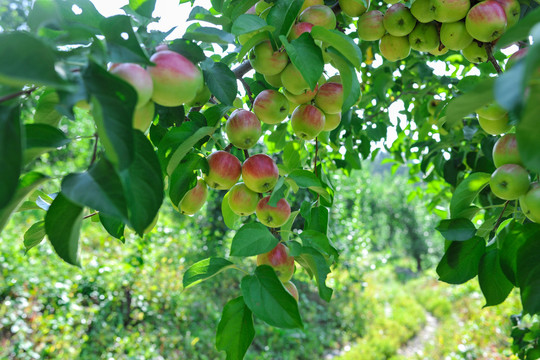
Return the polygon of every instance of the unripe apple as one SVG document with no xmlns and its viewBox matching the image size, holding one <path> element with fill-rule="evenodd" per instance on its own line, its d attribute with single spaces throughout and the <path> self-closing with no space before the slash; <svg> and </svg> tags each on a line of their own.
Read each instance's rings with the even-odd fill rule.
<svg viewBox="0 0 540 360">
<path fill-rule="evenodd" d="M 180 202 L 178 207 L 181 213 L 188 215 L 193 215 L 200 210 L 206 201 L 208 193 L 207 186 L 205 182 L 201 179 L 198 179 L 196 186 L 188 191 L 185 195 Z"/>
<path fill-rule="evenodd" d="M 262 132 L 260 122 L 255 114 L 250 111 L 242 109 L 236 109 L 229 117 L 226 123 L 225 128 L 226 133 L 229 140 L 235 147 L 242 149 L 249 149 L 255 145 L 260 137 Z"/>
<path fill-rule="evenodd" d="M 466 17 L 466 29 L 473 38 L 483 42 L 490 42 L 499 38 L 504 32 L 507 26 L 507 21 L 505 12 L 502 6 L 495 0 L 487 0 L 477 4 L 471 8 Z"/>
<path fill-rule="evenodd" d="M 190 101 L 187 105 L 191 107 L 201 107 L 205 105 L 209 101 L 212 94 L 211 93 L 209 89 L 205 84 L 197 93 L 193 100 Z"/>
<path fill-rule="evenodd" d="M 242 177 L 246 186 L 251 190 L 258 193 L 264 193 L 273 189 L 279 178 L 279 171 L 277 166 L 273 160 L 268 155 L 262 154 L 257 154 L 246 159 L 242 166 L 241 173 L 242 171 Z"/>
<path fill-rule="evenodd" d="M 325 127 L 324 125 L 323 131 L 331 131 L 337 128 L 339 125 L 341 121 L 341 113 L 332 114 L 328 114 L 324 113 L 325 119 Z"/>
<path fill-rule="evenodd" d="M 444 23 L 447 22 L 455 22 L 465 18 L 469 10 L 471 5 L 469 0 L 432 0 L 432 6 L 435 8 L 434 13 L 436 21 Z"/>
<path fill-rule="evenodd" d="M 325 5 L 314 5 L 307 8 L 300 14 L 299 18 L 299 22 L 305 22 L 310 23 L 316 26 L 321 26 L 327 29 L 333 30 L 336 26 L 336 18 L 334 13 L 331 8 Z"/>
<path fill-rule="evenodd" d="M 238 180 L 242 172 L 242 165 L 238 159 L 233 155 L 225 151 L 217 151 L 207 157 L 209 168 L 208 174 L 204 174 L 204 179 L 208 185 L 212 188 L 220 190 L 229 190 Z"/>
<path fill-rule="evenodd" d="M 366 11 L 369 7 L 370 1 L 366 0 L 367 6 L 367 8 L 366 7 L 362 2 L 354 0 L 339 0 L 339 4 L 341 9 L 343 13 L 351 17 L 358 17 L 365 13 Z"/>
<path fill-rule="evenodd" d="M 506 164 L 496 169 L 493 173 L 490 180 L 490 187 L 494 195 L 504 200 L 515 200 L 528 192 L 530 184 L 530 180 L 528 172 L 522 166 L 514 164 Z"/>
<path fill-rule="evenodd" d="M 291 125 L 295 134 L 305 140 L 312 140 L 324 129 L 325 123 L 325 117 L 322 111 L 310 104 L 304 104 L 297 107 L 293 112 L 291 119 Z"/>
<path fill-rule="evenodd" d="M 531 184 L 530 188 L 526 194 L 521 196 L 519 199 L 520 206 L 522 211 L 528 219 L 536 223 L 540 223 L 540 184 L 537 182 Z"/>
<path fill-rule="evenodd" d="M 147 101 L 149 102 L 140 108 L 135 109 L 133 119 L 133 128 L 141 131 L 145 134 L 154 119 L 155 111 L 155 106 L 153 101 Z"/>
<path fill-rule="evenodd" d="M 473 39 L 470 35 L 466 29 L 465 22 L 461 21 L 449 23 L 443 23 L 440 30 L 440 40 L 448 49 L 455 50 L 462 50 L 469 46 L 472 43 Z"/>
<path fill-rule="evenodd" d="M 439 34 L 435 23 L 417 23 L 414 29 L 409 35 L 409 39 L 410 47 L 415 50 L 423 52 L 428 52 L 438 47 L 439 45 Z"/>
<path fill-rule="evenodd" d="M 440 104 L 441 100 L 435 99 L 431 99 L 427 107 L 428 113 L 431 115 L 435 115 L 437 107 Z"/>
<path fill-rule="evenodd" d="M 315 98 L 315 105 L 321 110 L 325 113 L 334 114 L 340 113 L 343 105 L 343 87 L 341 83 L 330 82 L 322 85 L 319 89 Z"/>
<path fill-rule="evenodd" d="M 481 63 L 487 61 L 488 57 L 486 49 L 483 43 L 478 42 L 474 40 L 470 45 L 463 49 L 462 52 L 463 56 L 469 61 L 473 63 Z"/>
<path fill-rule="evenodd" d="M 309 7 L 316 5 L 324 5 L 324 0 L 304 0 L 304 2 L 300 10 L 300 14 L 302 12 Z"/>
<path fill-rule="evenodd" d="M 270 42 L 271 41 L 266 40 L 255 46 L 249 56 L 249 60 L 254 70 L 264 75 L 276 75 L 283 71 L 288 62 L 288 57 L 286 51 L 274 51 Z"/>
<path fill-rule="evenodd" d="M 413 30 L 415 26 L 417 21 L 406 6 L 400 3 L 398 3 L 393 5 L 388 9 L 384 15 L 383 22 L 385 28 L 389 34 L 397 37 L 402 36 L 408 35 Z"/>
<path fill-rule="evenodd" d="M 529 48 L 521 48 L 513 54 L 511 55 L 506 64 L 506 66 L 505 68 L 507 71 L 521 59 L 525 57 L 527 55 L 528 49 Z"/>
<path fill-rule="evenodd" d="M 290 281 L 287 282 L 283 284 L 287 291 L 294 297 L 297 302 L 299 301 L 299 296 L 298 291 L 295 285 Z"/>
<path fill-rule="evenodd" d="M 433 6 L 432 0 L 416 0 L 411 4 L 410 10 L 412 14 L 419 22 L 424 23 L 429 23 L 435 19 L 435 6 Z"/>
<path fill-rule="evenodd" d="M 259 195 L 255 192 L 251 190 L 243 183 L 238 183 L 231 188 L 229 192 L 228 202 L 231 209 L 235 214 L 242 216 L 246 216 L 254 213 L 256 209 L 257 205 L 259 201 Z"/>
<path fill-rule="evenodd" d="M 284 93 L 284 94 L 289 101 L 295 104 L 296 104 L 292 110 L 297 106 L 303 104 L 310 102 L 314 99 L 319 89 L 318 84 L 315 89 L 313 91 L 309 89 L 306 90 L 302 93 L 298 95 L 293 94 L 286 90 L 285 88 Z"/>
<path fill-rule="evenodd" d="M 494 102 L 477 109 L 476 111 L 479 116 L 485 118 L 489 120 L 498 120 L 508 116 L 508 114 L 506 110 L 499 105 L 498 103 Z"/>
<path fill-rule="evenodd" d="M 507 26 L 508 28 L 514 26 L 519 20 L 521 11 L 520 7 L 520 3 L 516 0 L 496 0 L 503 8 L 505 12 L 507 20 Z"/>
<path fill-rule="evenodd" d="M 393 62 L 403 59 L 409 56 L 411 47 L 407 36 L 397 37 L 389 34 L 385 34 L 381 39 L 379 45 L 380 51 L 382 56 L 386 59 Z"/>
<path fill-rule="evenodd" d="M 275 75 L 263 75 L 265 80 L 272 86 L 276 88 L 279 88 L 283 86 L 283 85 L 281 81 L 281 73 L 279 73 Z"/>
<path fill-rule="evenodd" d="M 293 26 L 288 36 L 288 40 L 291 41 L 298 38 L 301 34 L 306 33 L 310 33 L 314 25 L 310 23 L 306 22 L 299 22 Z"/>
<path fill-rule="evenodd" d="M 273 90 L 264 90 L 258 94 L 253 103 L 253 110 L 259 120 L 268 124 L 277 124 L 282 122 L 287 116 L 289 112 L 289 103 L 287 98 L 280 92 Z"/>
<path fill-rule="evenodd" d="M 493 148 L 493 159 L 494 163 L 497 168 L 503 165 L 508 164 L 515 164 L 523 166 L 522 160 L 518 148 L 518 146 L 515 134 L 506 134 L 499 139 L 495 144 Z"/>
<path fill-rule="evenodd" d="M 152 78 L 154 90 L 152 96 L 153 101 L 162 106 L 175 107 L 191 101 L 202 87 L 204 83 L 202 73 L 200 69 L 183 56 L 175 52 L 167 50 L 162 50 L 151 56 L 150 61 L 157 65 L 147 68 Z"/>
<path fill-rule="evenodd" d="M 280 227 L 286 223 L 290 216 L 291 212 L 290 206 L 287 201 L 283 198 L 277 202 L 276 206 L 270 206 L 268 203 L 271 196 L 266 196 L 259 201 L 257 205 L 256 212 L 257 219 L 264 225 L 268 227 L 275 228 Z"/>
<path fill-rule="evenodd" d="M 268 265 L 272 267 L 276 273 L 281 282 L 288 282 L 292 277 L 294 273 L 294 257 L 289 255 L 289 252 L 287 247 L 280 242 L 274 249 L 267 253 L 257 255 L 257 266 Z"/>
<path fill-rule="evenodd" d="M 375 41 L 380 39 L 385 34 L 386 30 L 383 23 L 384 14 L 378 10 L 373 10 L 367 12 L 361 16 L 358 20 L 357 26 L 357 30 L 359 38 L 366 41 Z"/>
<path fill-rule="evenodd" d="M 131 85 L 135 90 L 137 94 L 137 99 L 136 108 L 140 108 L 147 104 L 152 97 L 153 87 L 152 77 L 150 75 L 144 68 L 137 64 L 131 63 L 121 63 L 117 64 L 113 64 L 110 69 L 110 73 L 111 73 L 119 77 Z"/>
<path fill-rule="evenodd" d="M 440 46 L 435 49 L 430 51 L 430 55 L 431 54 L 435 56 L 440 56 L 445 54 L 450 50 L 441 43 L 438 45 Z"/>
<path fill-rule="evenodd" d="M 310 88 L 308 84 L 303 77 L 299 70 L 290 62 L 281 73 L 281 80 L 283 85 L 286 90 L 293 94 L 298 95 L 302 94 L 302 93 Z"/>
<path fill-rule="evenodd" d="M 491 135 L 500 135 L 509 131 L 513 127 L 509 124 L 508 115 L 502 118 L 497 120 L 490 120 L 479 116 L 478 118 L 480 126 L 485 132 Z"/>
</svg>

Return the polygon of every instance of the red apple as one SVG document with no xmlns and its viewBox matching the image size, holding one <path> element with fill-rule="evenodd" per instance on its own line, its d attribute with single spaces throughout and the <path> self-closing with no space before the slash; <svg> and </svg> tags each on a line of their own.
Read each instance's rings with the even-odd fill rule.
<svg viewBox="0 0 540 360">
<path fill-rule="evenodd" d="M 192 215 L 199 211 L 202 207 L 206 201 L 208 193 L 207 186 L 205 182 L 201 179 L 198 179 L 195 187 L 189 190 L 180 202 L 178 207 L 181 213 L 188 215 Z"/>
<path fill-rule="evenodd" d="M 274 90 L 264 90 L 258 94 L 253 103 L 253 110 L 258 119 L 263 122 L 269 124 L 277 124 L 283 121 L 287 116 L 289 112 L 289 103 L 284 94 Z"/>
<path fill-rule="evenodd" d="M 331 8 L 325 5 L 314 5 L 307 8 L 300 14 L 299 18 L 299 22 L 305 22 L 310 23 L 317 26 L 321 26 L 327 29 L 334 29 L 336 26 L 336 18 L 334 13 Z"/>
<path fill-rule="evenodd" d="M 334 114 L 341 112 L 341 109 L 343 105 L 343 88 L 342 84 L 333 82 L 329 82 L 322 85 L 319 89 L 315 98 L 315 105 L 321 110 L 325 113 Z"/>
<path fill-rule="evenodd" d="M 246 216 L 254 213 L 256 209 L 257 205 L 259 201 L 259 195 L 251 190 L 243 183 L 239 183 L 230 188 L 228 200 L 229 206 L 234 213 L 241 216 Z"/>
<path fill-rule="evenodd" d="M 518 148 L 518 146 L 515 134 L 506 134 L 499 139 L 495 144 L 493 148 L 493 159 L 494 163 L 497 168 L 503 165 L 508 164 L 515 164 L 523 166 L 522 160 Z"/>
<path fill-rule="evenodd" d="M 221 190 L 228 190 L 238 181 L 242 172 L 242 166 L 239 160 L 233 155 L 225 151 L 217 151 L 207 157 L 209 168 L 208 174 L 205 174 L 204 179 L 209 187 Z"/>
<path fill-rule="evenodd" d="M 523 212 L 527 218 L 536 223 L 540 223 L 540 184 L 537 182 L 531 184 L 530 188 L 526 194 L 521 196 L 519 200 L 520 206 Z"/>
<path fill-rule="evenodd" d="M 283 284 L 287 291 L 294 297 L 297 302 L 299 301 L 299 296 L 298 291 L 295 285 L 290 281 L 287 282 Z"/>
<path fill-rule="evenodd" d="M 154 54 L 149 60 L 157 65 L 147 68 L 152 78 L 154 88 L 152 98 L 155 102 L 163 106 L 174 107 L 190 102 L 204 85 L 202 72 L 196 66 L 183 56 L 175 52 L 167 50 L 162 50 Z"/>
<path fill-rule="evenodd" d="M 273 160 L 268 155 L 262 154 L 257 154 L 247 158 L 242 166 L 242 177 L 246 186 L 251 190 L 258 193 L 263 193 L 272 190 L 276 184 L 279 178 L 279 171 L 277 166 Z"/>
<path fill-rule="evenodd" d="M 325 117 L 322 111 L 313 105 L 305 104 L 297 107 L 293 112 L 291 119 L 291 125 L 293 130 L 296 135 L 305 140 L 312 140 L 324 129 L 325 123 Z"/>
<path fill-rule="evenodd" d="M 298 38 L 302 34 L 306 32 L 309 33 L 314 25 L 310 23 L 306 22 L 299 22 L 293 26 L 289 34 L 288 39 L 290 41 L 291 41 Z"/>
<path fill-rule="evenodd" d="M 283 198 L 279 200 L 275 206 L 270 206 L 268 203 L 271 196 L 266 196 L 260 200 L 257 206 L 256 211 L 256 215 L 258 220 L 264 225 L 272 228 L 276 228 L 281 226 L 286 223 L 290 216 L 291 210 L 290 206 L 287 201 Z"/>
<path fill-rule="evenodd" d="M 268 265 L 272 267 L 275 271 L 277 275 L 281 282 L 288 282 L 292 277 L 294 273 L 294 257 L 289 255 L 288 249 L 283 243 L 279 243 L 274 249 L 267 253 L 261 254 L 257 256 L 257 266 Z"/>
<path fill-rule="evenodd" d="M 380 39 L 384 35 L 386 31 L 383 24 L 384 14 L 378 10 L 373 10 L 367 12 L 360 17 L 357 23 L 357 30 L 359 38 L 366 41 L 375 41 Z"/>
<path fill-rule="evenodd" d="M 503 8 L 505 12 L 507 20 L 507 26 L 508 28 L 515 25 L 518 21 L 520 17 L 521 10 L 519 1 L 515 0 L 496 0 Z"/>
<path fill-rule="evenodd" d="M 366 1 L 367 5 L 367 8 L 366 7 L 361 1 L 351 0 L 339 0 L 339 4 L 341 9 L 343 13 L 351 17 L 358 17 L 365 13 L 367 9 L 369 7 L 370 1 L 368 0 Z"/>
<path fill-rule="evenodd" d="M 471 8 L 466 17 L 466 28 L 470 35 L 475 39 L 484 42 L 490 42 L 499 38 L 504 32 L 507 26 L 507 21 L 504 9 L 496 0 L 487 0 L 477 4 Z"/>
<path fill-rule="evenodd" d="M 110 69 L 111 73 L 121 78 L 132 86 L 135 90 L 137 94 L 137 101 L 136 108 L 140 108 L 147 104 L 152 97 L 153 87 L 152 77 L 150 75 L 144 68 L 137 64 L 128 63 L 113 64 Z"/>
<path fill-rule="evenodd" d="M 283 71 L 288 62 L 288 57 L 286 51 L 274 51 L 274 50 L 269 40 L 257 44 L 250 53 L 249 60 L 254 70 L 264 75 L 276 75 Z"/>
<path fill-rule="evenodd" d="M 528 51 L 528 48 L 522 48 L 520 49 L 511 55 L 506 64 L 506 70 L 508 70 L 520 60 L 526 56 Z"/>
<path fill-rule="evenodd" d="M 231 143 L 238 148 L 243 149 L 249 149 L 255 145 L 260 137 L 262 132 L 260 122 L 255 114 L 250 111 L 242 109 L 236 109 L 229 117 L 225 126 L 225 130 L 228 138 Z"/>
<path fill-rule="evenodd" d="M 133 118 L 133 128 L 141 131 L 145 134 L 154 119 L 155 111 L 155 106 L 153 101 L 148 101 L 145 105 L 135 110 Z"/>
<path fill-rule="evenodd" d="M 417 21 L 406 6 L 400 3 L 392 5 L 384 14 L 383 23 L 386 30 L 390 35 L 397 36 L 404 36 L 409 34 L 413 30 L 415 26 Z"/>
<path fill-rule="evenodd" d="M 389 34 L 385 34 L 381 39 L 379 45 L 380 51 L 382 56 L 386 59 L 393 62 L 403 59 L 409 56 L 411 47 L 407 36 L 397 37 Z"/>
<path fill-rule="evenodd" d="M 434 19 L 439 22 L 445 23 L 446 22 L 455 22 L 465 18 L 469 10 L 471 5 L 469 0 L 430 0 L 432 1 L 431 5 L 434 9 Z"/>
<path fill-rule="evenodd" d="M 166 50 L 169 50 L 168 45 L 164 44 L 161 44 L 157 46 L 156 45 L 155 52 Z"/>
<path fill-rule="evenodd" d="M 496 169 L 493 173 L 490 180 L 490 187 L 494 195 L 504 200 L 516 200 L 521 196 L 526 194 L 529 189 L 530 183 L 529 175 L 526 169 L 519 165 L 513 164 L 506 164 Z"/>
</svg>

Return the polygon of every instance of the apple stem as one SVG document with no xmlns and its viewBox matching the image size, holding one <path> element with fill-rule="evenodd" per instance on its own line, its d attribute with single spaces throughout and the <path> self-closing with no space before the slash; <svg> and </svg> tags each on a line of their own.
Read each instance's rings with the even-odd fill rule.
<svg viewBox="0 0 540 360">
<path fill-rule="evenodd" d="M 275 228 L 269 228 L 270 232 L 277 238 L 280 239 L 278 230 Z"/>
<path fill-rule="evenodd" d="M 233 146 L 233 144 L 231 143 L 227 145 L 223 150 L 223 151 L 230 152 L 230 151 Z"/>
<path fill-rule="evenodd" d="M 26 90 L 22 90 L 18 92 L 6 95 L 2 97 L 0 97 L 0 103 L 5 102 L 20 96 L 23 95 L 29 95 L 37 89 L 37 87 L 33 87 L 31 88 Z"/>
<path fill-rule="evenodd" d="M 83 219 L 86 219 L 94 216 L 100 213 L 97 211 L 95 212 L 90 214 L 83 217 Z"/>
<path fill-rule="evenodd" d="M 95 140 L 93 150 L 91 161 L 89 167 L 91 167 L 94 163 L 97 157 L 98 138 L 98 134 L 96 132 L 94 135 Z"/>
<path fill-rule="evenodd" d="M 246 159 L 250 158 L 249 157 L 249 154 L 247 149 L 245 149 L 243 150 L 245 158 Z"/>
<path fill-rule="evenodd" d="M 491 62 L 495 69 L 498 74 L 502 74 L 503 72 L 496 59 L 494 58 L 492 48 L 492 43 L 485 43 L 486 51 L 488 56 L 488 60 Z"/>
<path fill-rule="evenodd" d="M 496 231 L 498 228 L 502 220 L 503 216 L 510 201 L 506 201 L 503 208 L 501 213 L 492 231 Z"/>
<path fill-rule="evenodd" d="M 315 146 L 314 163 L 314 172 L 317 177 L 317 164 L 318 146 L 318 137 L 316 137 L 315 140 Z"/>
</svg>

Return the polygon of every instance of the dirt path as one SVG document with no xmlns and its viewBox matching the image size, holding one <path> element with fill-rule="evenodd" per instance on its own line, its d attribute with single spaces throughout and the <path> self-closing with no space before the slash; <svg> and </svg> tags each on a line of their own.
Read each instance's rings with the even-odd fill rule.
<svg viewBox="0 0 540 360">
<path fill-rule="evenodd" d="M 421 354 L 426 342 L 433 338 L 439 325 L 438 320 L 430 313 L 426 311 L 426 323 L 423 329 L 420 330 L 416 336 L 415 336 L 405 344 L 398 350 L 397 354 L 403 356 L 407 358 L 413 358 L 413 356 L 417 354 Z"/>
</svg>

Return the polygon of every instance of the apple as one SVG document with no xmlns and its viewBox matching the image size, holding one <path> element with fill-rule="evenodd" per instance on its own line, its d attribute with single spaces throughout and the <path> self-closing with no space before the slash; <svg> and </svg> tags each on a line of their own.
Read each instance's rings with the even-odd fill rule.
<svg viewBox="0 0 540 360">
<path fill-rule="evenodd" d="M 209 167 L 208 174 L 204 174 L 204 179 L 208 185 L 212 188 L 220 190 L 229 190 L 238 180 L 242 172 L 242 165 L 238 159 L 233 155 L 225 151 L 217 151 L 208 156 L 207 159 Z"/>
<path fill-rule="evenodd" d="M 515 200 L 528 192 L 530 184 L 530 180 L 528 172 L 522 166 L 514 164 L 505 164 L 495 170 L 492 175 L 490 181 L 490 186 L 494 195 L 504 200 Z"/>
<path fill-rule="evenodd" d="M 245 185 L 251 190 L 258 193 L 263 193 L 272 190 L 276 184 L 279 178 L 279 170 L 272 158 L 264 154 L 256 154 L 246 159 L 242 166 L 241 172 Z"/>
<path fill-rule="evenodd" d="M 325 117 L 322 111 L 313 105 L 308 104 L 304 104 L 298 106 L 293 112 L 291 119 L 291 125 L 294 133 L 301 138 L 305 140 L 312 140 L 324 129 L 325 123 Z"/>
<path fill-rule="evenodd" d="M 445 54 L 450 50 L 441 43 L 438 45 L 440 46 L 435 49 L 430 51 L 430 55 L 431 54 L 435 56 L 440 56 Z"/>
<path fill-rule="evenodd" d="M 409 34 L 413 30 L 415 26 L 417 21 L 406 6 L 400 3 L 392 5 L 384 14 L 383 23 L 386 30 L 390 35 L 397 36 L 404 36 Z"/>
<path fill-rule="evenodd" d="M 156 46 L 155 51 L 156 52 L 162 51 L 165 50 L 169 50 L 168 45 L 164 44 L 159 44 L 161 45 Z"/>
<path fill-rule="evenodd" d="M 507 71 L 518 62 L 518 61 L 526 56 L 528 51 L 528 48 L 522 48 L 520 49 L 511 55 L 506 64 L 506 68 L 505 68 Z"/>
<path fill-rule="evenodd" d="M 288 281 L 283 284 L 286 290 L 294 297 L 297 302 L 299 301 L 299 296 L 298 291 L 295 285 L 290 281 Z"/>
<path fill-rule="evenodd" d="M 288 36 L 288 40 L 291 41 L 298 38 L 301 34 L 306 33 L 310 33 L 314 25 L 310 23 L 306 22 L 299 22 L 294 25 L 291 30 Z"/>
<path fill-rule="evenodd" d="M 198 91 L 204 86 L 202 73 L 199 68 L 183 56 L 175 52 L 168 50 L 163 50 L 155 53 L 150 59 L 155 65 L 148 68 L 153 81 L 153 89 L 152 100 L 160 105 L 170 107 L 179 106 L 194 99 Z"/>
<path fill-rule="evenodd" d="M 361 1 L 351 0 L 339 0 L 339 4 L 341 9 L 343 13 L 351 17 L 358 17 L 365 13 L 370 4 L 370 0 L 366 0 L 367 5 L 367 9 L 366 7 Z"/>
<path fill-rule="evenodd" d="M 481 63 L 487 61 L 488 57 L 487 52 L 484 46 L 484 44 L 476 41 L 473 41 L 471 44 L 462 50 L 462 55 L 469 61 L 473 63 Z"/>
<path fill-rule="evenodd" d="M 259 201 L 259 194 L 251 190 L 243 183 L 238 183 L 233 186 L 229 191 L 228 204 L 232 211 L 236 214 L 242 216 L 246 216 L 255 213 L 257 205 Z"/>
<path fill-rule="evenodd" d="M 309 7 L 316 5 L 324 5 L 324 0 L 304 0 L 304 2 L 300 10 L 300 14 L 302 12 Z"/>
<path fill-rule="evenodd" d="M 443 23 L 440 30 L 440 40 L 448 49 L 455 50 L 462 50 L 467 47 L 472 43 L 473 39 L 468 32 L 465 25 L 464 21 L 456 21 L 458 22 L 447 23 Z"/>
<path fill-rule="evenodd" d="M 272 6 L 272 4 L 267 2 L 263 0 L 259 0 L 255 5 L 255 14 L 258 15 L 259 15 L 266 10 Z"/>
<path fill-rule="evenodd" d="M 272 267 L 275 271 L 280 281 L 285 283 L 291 280 L 294 273 L 294 257 L 289 255 L 288 248 L 284 244 L 280 242 L 277 246 L 268 253 L 260 254 L 257 257 L 257 266 L 268 265 Z"/>
<path fill-rule="evenodd" d="M 387 4 L 391 4 L 390 5 L 398 3 L 400 0 L 385 0 L 383 1 Z"/>
<path fill-rule="evenodd" d="M 490 42 L 499 38 L 504 32 L 507 26 L 507 21 L 504 9 L 496 0 L 487 0 L 477 4 L 471 8 L 466 17 L 466 28 L 470 35 L 475 39 L 484 42 Z"/>
<path fill-rule="evenodd" d="M 506 134 L 499 139 L 495 144 L 493 148 L 493 159 L 494 163 L 497 168 L 503 165 L 508 164 L 515 164 L 523 166 L 522 160 L 518 148 L 518 146 L 515 134 Z"/>
<path fill-rule="evenodd" d="M 211 93 L 209 89 L 205 84 L 197 93 L 194 99 L 190 101 L 187 105 L 190 107 L 201 107 L 205 105 L 209 101 L 212 94 Z"/>
<path fill-rule="evenodd" d="M 316 26 L 321 26 L 327 29 L 331 30 L 336 27 L 336 18 L 334 13 L 331 8 L 325 5 L 314 5 L 309 7 L 302 11 L 299 17 L 299 22 L 305 22 L 310 23 Z"/>
<path fill-rule="evenodd" d="M 424 23 L 429 23 L 435 19 L 435 6 L 433 6 L 432 0 L 416 0 L 411 4 L 410 10 L 412 14 L 419 22 Z"/>
<path fill-rule="evenodd" d="M 275 228 L 280 227 L 286 223 L 290 216 L 291 212 L 290 206 L 287 201 L 283 198 L 279 200 L 275 206 L 270 206 L 268 203 L 271 196 L 266 196 L 259 201 L 256 208 L 256 215 L 258 220 L 264 225 L 268 227 Z"/>
<path fill-rule="evenodd" d="M 323 130 L 324 131 L 331 131 L 337 128 L 339 125 L 341 121 L 341 113 L 330 114 L 324 113 L 325 119 L 325 124 Z"/>
<path fill-rule="evenodd" d="M 310 102 L 314 99 L 318 91 L 319 87 L 318 86 L 313 90 L 309 90 L 311 89 L 304 90 L 304 92 L 298 95 L 293 94 L 286 90 L 285 88 L 284 93 L 284 94 L 288 100 L 294 104 L 295 104 L 294 108 L 292 110 L 297 107 L 296 106 Z"/>
<path fill-rule="evenodd" d="M 180 202 L 178 207 L 181 213 L 188 215 L 193 215 L 200 210 L 206 201 L 208 194 L 207 185 L 202 179 L 198 179 L 196 186 L 188 191 L 185 195 Z"/>
<path fill-rule="evenodd" d="M 441 102 L 441 100 L 435 99 L 431 99 L 428 104 L 427 110 L 430 115 L 435 115 L 437 107 Z"/>
<path fill-rule="evenodd" d="M 242 149 L 248 149 L 252 147 L 256 144 L 262 133 L 260 121 L 254 113 L 250 111 L 242 109 L 236 109 L 229 117 L 226 123 L 225 128 L 226 133 L 229 140 L 235 147 Z"/>
<path fill-rule="evenodd" d="M 466 17 L 471 5 L 469 0 L 432 0 L 432 5 L 435 9 L 434 10 L 435 20 L 442 23 L 449 22 L 455 22 L 460 20 Z"/>
<path fill-rule="evenodd" d="M 253 103 L 253 110 L 258 119 L 264 123 L 271 124 L 277 124 L 282 122 L 287 116 L 289 112 L 289 103 L 287 98 L 281 93 L 275 90 L 264 90 L 258 94 Z"/>
<path fill-rule="evenodd" d="M 112 65 L 109 71 L 112 74 L 119 77 L 131 85 L 135 90 L 137 94 L 137 99 L 136 108 L 140 108 L 147 104 L 152 97 L 153 87 L 152 77 L 150 75 L 144 68 L 137 64 L 131 63 L 120 63 Z"/>
<path fill-rule="evenodd" d="M 279 73 L 275 75 L 263 75 L 267 83 L 276 88 L 279 88 L 283 86 L 282 82 L 281 81 L 281 73 Z"/>
<path fill-rule="evenodd" d="M 386 31 L 383 24 L 384 14 L 378 10 L 373 10 L 367 12 L 361 16 L 358 20 L 357 25 L 357 29 L 358 35 L 361 40 L 368 41 L 374 41 L 378 40 L 383 37 Z"/>
<path fill-rule="evenodd" d="M 382 56 L 388 60 L 394 62 L 405 58 L 409 56 L 411 47 L 407 36 L 397 37 L 389 34 L 385 34 L 381 39 L 379 45 L 380 51 Z"/>
<path fill-rule="evenodd" d="M 155 111 L 155 105 L 153 101 L 148 101 L 145 105 L 137 109 L 135 109 L 133 117 L 133 128 L 141 131 L 145 134 L 154 119 Z"/>
<path fill-rule="evenodd" d="M 251 51 L 249 56 L 249 60 L 254 70 L 264 75 L 275 75 L 280 73 L 287 66 L 288 58 L 286 51 L 274 51 L 270 41 L 266 40 L 255 46 Z"/>
<path fill-rule="evenodd" d="M 301 94 L 310 88 L 308 84 L 303 77 L 299 70 L 290 62 L 281 73 L 281 80 L 284 88 L 291 93 L 295 95 L 299 95 Z"/>
<path fill-rule="evenodd" d="M 245 12 L 245 14 L 257 15 L 256 8 L 256 4 L 254 5 Z"/>
<path fill-rule="evenodd" d="M 508 122 L 508 118 L 507 116 L 497 120 L 490 120 L 480 116 L 478 118 L 480 126 L 485 132 L 491 135 L 500 135 L 509 131 L 512 127 Z"/>
<path fill-rule="evenodd" d="M 540 223 L 540 184 L 537 182 L 531 184 L 530 189 L 527 193 L 519 198 L 520 207 L 527 218 L 536 223 Z"/>
<path fill-rule="evenodd" d="M 334 114 L 340 113 L 343 105 L 343 87 L 341 83 L 329 82 L 319 87 L 319 89 L 315 98 L 315 105 L 321 110 L 325 113 Z"/>
<path fill-rule="evenodd" d="M 498 103 L 494 102 L 477 109 L 476 111 L 478 115 L 489 120 L 498 120 L 503 118 L 507 116 L 508 115 L 507 111 L 503 108 L 498 104 Z"/>
<path fill-rule="evenodd" d="M 409 35 L 409 43 L 411 48 L 418 51 L 424 52 L 428 52 L 439 47 L 439 34 L 435 23 L 417 23 L 414 29 Z"/>
<path fill-rule="evenodd" d="M 505 12 L 507 21 L 507 26 L 508 28 L 514 26 L 518 21 L 520 17 L 521 12 L 520 5 L 519 1 L 515 0 L 496 0 L 503 8 Z"/>
</svg>

